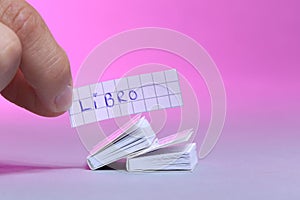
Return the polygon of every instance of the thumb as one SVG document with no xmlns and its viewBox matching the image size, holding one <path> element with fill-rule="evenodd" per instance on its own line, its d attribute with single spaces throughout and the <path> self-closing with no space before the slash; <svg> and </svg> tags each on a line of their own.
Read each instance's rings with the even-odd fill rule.
<svg viewBox="0 0 300 200">
<path fill-rule="evenodd" d="M 0 91 L 2 91 L 11 81 L 15 75 L 17 71 L 20 64 L 21 57 L 22 51 L 21 44 L 16 34 L 9 28 L 0 22 Z"/>
</svg>

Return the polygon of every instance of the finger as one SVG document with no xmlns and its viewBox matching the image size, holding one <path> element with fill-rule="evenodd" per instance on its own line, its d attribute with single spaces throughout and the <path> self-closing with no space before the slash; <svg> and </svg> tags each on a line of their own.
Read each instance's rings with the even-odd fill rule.
<svg viewBox="0 0 300 200">
<path fill-rule="evenodd" d="M 15 75 L 19 66 L 21 58 L 21 44 L 18 38 L 15 33 L 6 26 L 0 22 L 0 91 L 2 91 L 11 81 Z"/>
<path fill-rule="evenodd" d="M 15 103 L 24 107 L 38 114 L 42 113 L 47 116 L 56 113 L 61 113 L 67 110 L 71 104 L 72 90 L 72 80 L 70 71 L 68 58 L 63 50 L 56 42 L 52 36 L 46 25 L 40 16 L 29 4 L 22 0 L 0 0 L 0 13 L 2 13 L 0 20 L 14 31 L 21 41 L 23 53 L 20 68 L 24 78 L 21 82 L 15 80 L 9 88 L 12 90 L 6 90 L 5 88 L 4 96 Z M 19 84 L 24 84 L 25 81 L 31 88 L 31 93 L 26 93 L 17 91 L 24 87 Z M 23 96 L 16 98 L 17 95 L 10 94 L 14 92 L 25 96 Z M 34 98 L 33 104 L 24 100 Z M 16 78 L 20 78 L 19 74 Z"/>
</svg>

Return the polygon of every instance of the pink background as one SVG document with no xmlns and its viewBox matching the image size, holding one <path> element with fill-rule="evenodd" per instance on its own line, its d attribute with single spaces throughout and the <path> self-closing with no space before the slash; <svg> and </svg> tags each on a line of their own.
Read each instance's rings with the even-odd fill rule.
<svg viewBox="0 0 300 200">
<path fill-rule="evenodd" d="M 274 1 L 260 0 L 232 0 L 226 1 L 218 0 L 202 1 L 196 0 L 182 1 L 178 0 L 128 1 L 101 1 L 97 0 L 75 1 L 60 1 L 56 0 L 46 1 L 30 0 L 29 2 L 41 13 L 55 37 L 68 54 L 71 62 L 73 76 L 76 77 L 80 65 L 91 50 L 102 41 L 119 32 L 134 28 L 151 26 L 169 28 L 179 31 L 193 38 L 207 50 L 218 66 L 225 84 L 228 101 L 227 118 L 223 134 L 218 145 L 208 158 L 200 162 L 197 170 L 194 174 L 160 175 L 156 179 L 147 175 L 132 177 L 111 173 L 94 173 L 84 170 L 86 152 L 79 139 L 75 129 L 71 129 L 67 114 L 55 119 L 48 119 L 36 116 L 12 105 L 1 98 L 0 103 L 1 112 L 0 157 L 0 196 L 5 194 L 13 200 L 18 194 L 12 193 L 16 188 L 21 190 L 20 195 L 27 197 L 32 195 L 31 191 L 38 189 L 36 198 L 49 197 L 84 198 L 97 191 L 96 184 L 109 188 L 98 193 L 115 198 L 113 191 L 115 180 L 120 183 L 114 187 L 125 188 L 139 181 L 144 181 L 145 185 L 156 186 L 160 191 L 165 184 L 174 184 L 174 189 L 165 194 L 165 198 L 182 196 L 181 191 L 186 191 L 191 198 L 205 196 L 211 199 L 221 197 L 231 199 L 276 198 L 284 197 L 290 199 L 299 198 L 298 188 L 300 184 L 299 134 L 300 126 L 300 83 L 299 79 L 300 73 L 300 29 L 299 0 L 278 0 Z M 75 188 L 82 189 L 81 192 L 71 189 L 69 184 L 75 182 Z M 49 191 L 57 188 L 57 197 Z M 141 192 L 149 191 L 140 186 Z M 194 183 L 189 188 L 186 183 Z M 86 183 L 82 186 L 79 182 Z M 62 177 L 68 177 L 67 181 Z"/>
</svg>

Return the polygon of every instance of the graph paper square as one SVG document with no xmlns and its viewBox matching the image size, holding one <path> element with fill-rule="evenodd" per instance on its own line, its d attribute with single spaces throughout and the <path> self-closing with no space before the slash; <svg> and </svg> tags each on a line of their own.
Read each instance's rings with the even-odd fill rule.
<svg viewBox="0 0 300 200">
<path fill-rule="evenodd" d="M 168 70 L 163 73 L 165 73 L 166 81 L 167 82 L 178 81 L 178 78 L 176 70 L 172 69 L 174 70 Z"/>
<path fill-rule="evenodd" d="M 99 108 L 101 109 L 96 109 L 95 112 L 97 121 L 99 121 L 104 120 L 109 118 L 107 109 L 105 108 Z"/>
<path fill-rule="evenodd" d="M 159 108 L 157 100 L 157 98 L 153 98 L 149 99 L 146 99 L 145 102 L 146 106 L 146 110 L 149 111 L 157 110 Z"/>
<path fill-rule="evenodd" d="M 180 93 L 180 87 L 178 82 L 169 82 L 171 83 L 167 83 L 167 86 L 169 90 L 170 95 L 171 94 L 175 94 Z"/>
<path fill-rule="evenodd" d="M 70 113 L 71 115 L 81 113 L 81 108 L 79 103 L 73 103 L 70 109 Z"/>
<path fill-rule="evenodd" d="M 155 86 L 153 85 L 149 85 L 147 86 L 143 86 L 142 90 L 143 89 L 144 98 L 151 98 L 156 97 Z"/>
<path fill-rule="evenodd" d="M 116 88 L 117 91 L 122 91 L 127 90 L 129 89 L 127 77 L 121 79 L 117 79 L 115 80 Z"/>
<path fill-rule="evenodd" d="M 103 89 L 106 93 L 107 92 L 114 92 L 116 89 L 114 80 L 112 80 L 103 82 L 102 81 Z"/>
<path fill-rule="evenodd" d="M 82 113 L 80 113 L 78 114 L 72 115 L 71 118 L 72 127 L 75 127 L 80 126 L 85 124 L 84 121 Z"/>
<path fill-rule="evenodd" d="M 139 113 L 147 111 L 146 110 L 146 108 L 144 100 L 139 100 L 141 101 L 136 101 L 132 103 L 133 105 L 133 109 L 135 113 Z"/>
<path fill-rule="evenodd" d="M 81 87 L 73 90 L 73 102 L 69 111 L 72 127 L 75 127 L 103 120 L 145 112 L 176 107 L 183 106 L 183 102 L 178 77 L 176 70 L 169 70 L 126 77 L 114 80 L 110 80 Z"/>
<path fill-rule="evenodd" d="M 178 95 L 170 95 L 170 98 L 171 106 L 174 107 L 182 106 L 183 104 L 182 98 L 180 94 L 176 94 Z"/>
<path fill-rule="evenodd" d="M 157 99 L 158 101 L 159 108 L 162 109 L 171 107 L 171 105 L 170 100 L 168 96 L 163 96 L 165 97 L 160 97 Z"/>
<path fill-rule="evenodd" d="M 117 105 L 116 106 L 108 108 L 107 109 L 109 118 L 114 118 L 119 117 L 121 116 L 121 112 L 120 107 L 121 106 Z"/>
<path fill-rule="evenodd" d="M 167 82 L 166 81 L 164 72 L 163 71 L 161 72 L 156 72 L 152 74 L 153 79 L 154 83 L 158 84 L 163 83 Z"/>
<path fill-rule="evenodd" d="M 129 87 L 129 88 L 133 89 L 138 88 L 141 86 L 140 77 L 138 76 L 133 76 L 126 78 L 128 79 Z"/>
<path fill-rule="evenodd" d="M 153 79 L 151 74 L 143 74 L 141 75 L 140 76 L 141 82 L 143 86 L 148 85 L 152 85 L 153 83 Z"/>
<path fill-rule="evenodd" d="M 95 122 L 97 121 L 96 116 L 94 110 L 91 110 L 87 111 L 83 113 L 83 117 L 84 121 L 86 124 Z"/>
<path fill-rule="evenodd" d="M 80 99 L 84 99 L 90 97 L 91 96 L 90 87 L 89 86 L 86 86 L 78 88 L 78 94 Z"/>
<path fill-rule="evenodd" d="M 168 84 L 158 84 L 160 85 L 155 85 L 156 94 L 159 98 L 159 96 L 164 96 L 168 95 L 169 91 L 167 85 Z"/>
<path fill-rule="evenodd" d="M 134 113 L 132 103 L 123 103 L 125 104 L 121 104 L 120 107 L 121 114 L 122 116 L 126 116 Z"/>
<path fill-rule="evenodd" d="M 92 94 L 94 95 L 92 96 L 97 96 L 103 94 L 104 94 L 102 83 L 98 83 L 90 85 L 90 89 Z"/>
</svg>

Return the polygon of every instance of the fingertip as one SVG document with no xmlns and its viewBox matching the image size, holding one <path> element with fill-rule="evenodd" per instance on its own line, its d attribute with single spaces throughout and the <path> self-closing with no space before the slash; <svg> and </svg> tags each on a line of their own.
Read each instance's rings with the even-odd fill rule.
<svg viewBox="0 0 300 200">
<path fill-rule="evenodd" d="M 61 113 L 67 111 L 70 107 L 72 103 L 72 98 L 73 88 L 71 84 L 69 84 L 63 89 L 61 93 L 56 96 L 55 101 L 55 107 L 54 112 L 57 113 Z"/>
</svg>

